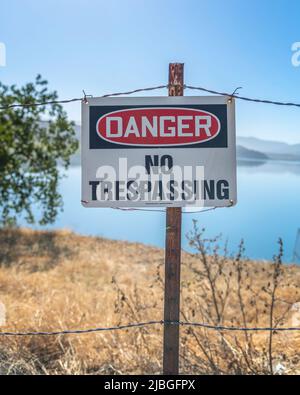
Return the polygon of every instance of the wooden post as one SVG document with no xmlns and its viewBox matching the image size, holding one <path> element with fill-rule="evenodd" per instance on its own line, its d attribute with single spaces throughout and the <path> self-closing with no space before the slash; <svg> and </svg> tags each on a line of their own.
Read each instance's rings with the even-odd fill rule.
<svg viewBox="0 0 300 395">
<path fill-rule="evenodd" d="M 167 208 L 166 219 L 166 235 L 165 258 L 165 283 L 164 306 L 164 334 L 163 357 L 163 373 L 166 375 L 179 375 L 179 325 L 169 324 L 167 322 L 179 321 L 180 315 L 180 276 L 181 254 L 181 232 L 182 212 L 181 207 L 177 208 Z M 178 63 L 171 63 L 169 66 L 169 96 L 183 96 L 184 72 L 184 64 Z"/>
</svg>

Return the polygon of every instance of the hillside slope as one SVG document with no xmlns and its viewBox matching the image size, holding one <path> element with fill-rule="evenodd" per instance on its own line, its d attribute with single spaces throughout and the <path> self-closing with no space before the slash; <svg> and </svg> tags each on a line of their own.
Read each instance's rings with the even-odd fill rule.
<svg viewBox="0 0 300 395">
<path fill-rule="evenodd" d="M 0 326 L 0 330 L 24 331 L 78 329 L 163 319 L 163 272 L 164 250 L 136 243 L 114 241 L 101 238 L 80 236 L 68 231 L 43 232 L 21 229 L 0 231 L 0 301 L 6 308 L 6 323 Z M 156 326 L 112 332 L 54 337 L 42 337 L 2 338 L 0 346 L 0 372 L 5 373 L 42 374 L 143 373 L 161 373 L 162 326 Z M 271 304 L 270 297 L 276 267 L 270 263 L 249 261 L 240 257 L 226 258 L 222 254 L 213 256 L 200 251 L 200 255 L 182 253 L 182 312 L 181 319 L 216 324 L 250 326 L 269 325 Z M 245 337 L 245 333 L 227 333 L 220 337 L 220 333 L 198 328 L 182 327 L 181 332 L 182 346 L 181 371 L 187 373 L 269 373 L 270 361 L 267 351 L 268 333 L 258 333 L 253 337 Z M 296 266 L 279 266 L 280 270 L 274 315 L 278 326 L 300 325 L 299 289 L 300 285 L 300 268 Z M 299 337 L 298 332 L 274 335 L 272 363 L 275 371 L 279 364 L 284 365 L 284 373 L 294 373 L 300 370 Z M 208 272 L 214 280 L 213 290 L 210 286 Z"/>
</svg>

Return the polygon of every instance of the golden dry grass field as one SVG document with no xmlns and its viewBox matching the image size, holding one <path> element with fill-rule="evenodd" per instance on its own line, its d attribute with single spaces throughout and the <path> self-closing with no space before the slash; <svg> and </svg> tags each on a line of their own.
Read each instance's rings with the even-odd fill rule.
<svg viewBox="0 0 300 395">
<path fill-rule="evenodd" d="M 0 331 L 46 331 L 68 329 L 81 329 L 163 319 L 163 272 L 164 250 L 136 243 L 122 242 L 93 237 L 83 237 L 66 230 L 52 232 L 17 229 L 0 231 L 0 302 L 5 306 L 6 319 L 0 327 Z M 242 257 L 242 248 L 234 257 L 218 249 L 218 241 L 204 239 L 202 233 L 197 231 L 190 235 L 196 249 L 194 254 L 183 252 L 182 276 L 181 315 L 182 320 L 226 325 L 287 327 L 300 325 L 300 267 L 293 265 L 281 265 L 280 256 L 273 262 L 253 262 Z M 162 368 L 162 325 L 157 325 L 120 331 L 60 336 L 0 337 L 0 374 L 159 374 Z M 300 372 L 300 332 L 222 332 L 185 326 L 180 329 L 181 341 L 180 369 L 183 374 L 293 374 Z"/>
</svg>

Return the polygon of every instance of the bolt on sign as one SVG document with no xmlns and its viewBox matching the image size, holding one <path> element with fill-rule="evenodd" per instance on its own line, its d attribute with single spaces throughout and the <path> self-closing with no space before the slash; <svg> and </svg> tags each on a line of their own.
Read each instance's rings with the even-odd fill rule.
<svg viewBox="0 0 300 395">
<path fill-rule="evenodd" d="M 222 96 L 200 97 L 157 97 L 111 98 L 90 98 L 82 104 L 82 204 L 86 207 L 195 207 L 226 206 L 236 203 L 236 163 L 235 114 L 234 99 Z"/>
</svg>

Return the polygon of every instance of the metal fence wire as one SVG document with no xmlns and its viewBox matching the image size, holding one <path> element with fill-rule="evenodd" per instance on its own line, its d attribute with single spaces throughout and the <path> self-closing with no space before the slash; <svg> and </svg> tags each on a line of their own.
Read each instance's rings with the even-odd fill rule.
<svg viewBox="0 0 300 395">
<path fill-rule="evenodd" d="M 185 85 L 184 84 L 182 88 L 192 90 L 197 90 L 203 92 L 214 94 L 245 101 L 266 104 L 270 104 L 279 106 L 300 107 L 300 103 L 290 102 L 286 102 L 271 100 L 255 98 L 240 96 L 236 91 L 242 87 L 237 88 L 231 93 L 225 92 L 209 89 L 199 86 Z M 81 101 L 88 103 L 88 98 L 94 96 L 90 95 L 86 95 L 83 90 L 84 97 L 61 100 L 50 101 L 44 102 L 22 103 L 16 103 L 0 107 L 0 110 L 4 110 L 16 108 L 21 107 L 29 107 L 44 106 L 50 104 L 64 104 Z M 105 94 L 99 97 L 109 97 L 130 95 L 132 94 L 170 88 L 175 85 L 165 84 L 167 85 L 160 85 L 152 87 L 142 88 L 135 89 L 130 91 L 120 92 Z"/>
<path fill-rule="evenodd" d="M 108 327 L 99 327 L 84 329 L 72 330 L 50 331 L 36 331 L 12 332 L 8 331 L 4 332 L 0 332 L 0 336 L 53 336 L 73 334 L 83 334 L 99 332 L 111 331 L 124 330 L 134 328 L 139 328 L 148 326 L 159 325 L 177 325 L 182 326 L 197 327 L 221 332 L 222 331 L 226 331 L 257 332 L 261 332 L 265 331 L 269 332 L 273 332 L 300 331 L 300 327 L 241 327 L 235 326 L 213 325 L 199 322 L 177 321 L 154 320 L 150 321 L 136 323 L 131 323 L 123 325 L 114 326 Z"/>
<path fill-rule="evenodd" d="M 263 332 L 261 331 L 273 332 L 300 331 L 300 327 L 243 327 L 235 326 L 213 325 L 199 322 L 177 321 L 153 320 L 149 321 L 108 327 L 98 327 L 85 329 L 48 331 L 24 331 L 20 332 L 6 331 L 0 331 L 0 336 L 55 336 L 73 334 L 83 334 L 110 331 L 124 330 L 134 328 L 138 328 L 156 325 L 174 325 L 195 327 L 218 331 Z M 238 88 L 233 91 L 233 93 L 228 93 L 205 88 L 200 86 L 184 85 L 184 89 L 196 90 L 212 94 L 214 94 L 245 101 L 281 106 L 300 107 L 300 103 L 290 102 L 285 102 L 240 96 L 237 92 Z M 23 107 L 29 107 L 44 106 L 50 104 L 64 104 L 81 101 L 88 104 L 88 98 L 93 96 L 87 95 L 83 90 L 84 97 L 70 99 L 44 102 L 24 103 L 16 103 L 0 107 L 0 110 L 5 110 Z M 134 89 L 130 91 L 111 93 L 100 96 L 102 97 L 109 97 L 129 95 L 137 93 L 171 88 L 169 84 L 151 87 Z M 300 230 L 299 228 L 296 243 L 294 256 L 300 260 Z M 129 211 L 133 210 L 152 211 L 164 211 L 166 210 L 138 209 L 129 208 L 124 210 Z M 197 211 L 198 212 L 203 212 L 216 209 L 216 206 L 209 209 Z M 195 213 L 195 211 L 184 212 L 184 214 Z"/>
</svg>

